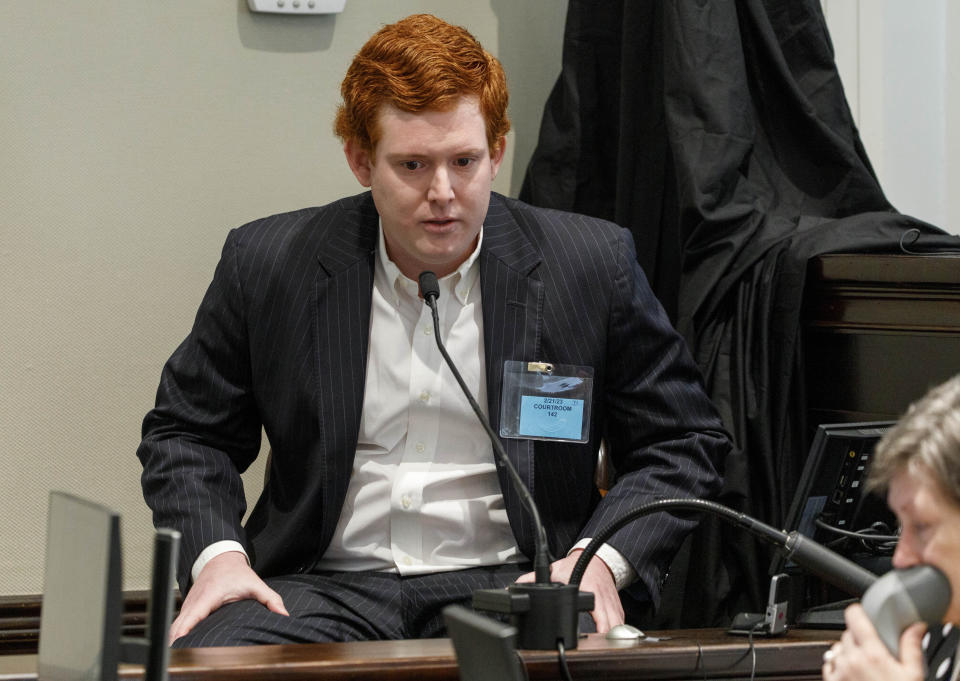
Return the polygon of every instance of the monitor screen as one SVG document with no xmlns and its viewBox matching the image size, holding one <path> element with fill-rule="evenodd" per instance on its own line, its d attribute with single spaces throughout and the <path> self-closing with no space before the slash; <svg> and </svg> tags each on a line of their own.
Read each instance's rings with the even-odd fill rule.
<svg viewBox="0 0 960 681">
<path fill-rule="evenodd" d="M 875 446 L 893 421 L 840 424 L 826 424 L 818 426 L 798 486 L 787 515 L 784 529 L 789 532 L 794 530 L 830 548 L 874 573 L 881 574 L 888 571 L 896 540 L 897 522 L 882 496 L 865 492 L 865 483 Z M 771 573 L 786 571 L 794 576 L 795 583 L 791 588 L 791 620 L 800 614 L 798 621 L 807 626 L 843 626 L 842 607 L 849 596 L 807 574 L 791 563 L 785 564 L 779 556 L 771 567 Z M 802 611 L 807 615 L 822 608 L 826 614 L 816 614 L 823 622 L 806 619 Z"/>
<path fill-rule="evenodd" d="M 54 492 L 50 494 L 38 663 L 38 677 L 50 681 L 105 681 L 117 679 L 122 601 L 119 515 L 106 508 L 64 493 Z"/>
<path fill-rule="evenodd" d="M 511 625 L 497 621 L 461 606 L 451 605 L 443 609 L 444 620 L 455 650 L 461 681 L 525 681 L 526 673 L 522 662 L 516 650 L 517 629 Z"/>
<path fill-rule="evenodd" d="M 786 531 L 795 530 L 848 556 L 862 551 L 889 555 L 893 552 L 889 542 L 870 540 L 871 535 L 889 536 L 896 530 L 896 522 L 884 499 L 874 494 L 864 494 L 864 486 L 875 446 L 892 421 L 820 425 L 817 430 L 795 495 L 786 519 Z"/>
</svg>

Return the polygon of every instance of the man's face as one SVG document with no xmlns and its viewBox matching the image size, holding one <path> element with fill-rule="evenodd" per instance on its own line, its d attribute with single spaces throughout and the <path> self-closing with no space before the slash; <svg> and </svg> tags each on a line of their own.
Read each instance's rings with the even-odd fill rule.
<svg viewBox="0 0 960 681">
<path fill-rule="evenodd" d="M 380 216 L 388 254 L 406 276 L 416 281 L 421 271 L 430 270 L 441 277 L 454 271 L 472 252 L 487 212 L 492 182 L 503 158 L 504 144 L 491 156 L 486 134 L 485 122 L 476 97 L 464 96 L 449 110 L 412 113 L 402 111 L 389 104 L 383 106 L 378 114 L 379 136 L 374 158 L 351 142 L 346 143 L 345 151 L 350 167 L 362 185 L 371 188 L 374 201 Z"/>
<path fill-rule="evenodd" d="M 929 564 L 939 568 L 948 577 L 953 594 L 944 620 L 960 625 L 960 507 L 944 493 L 931 475 L 922 471 L 901 470 L 892 478 L 888 493 L 888 504 L 901 523 L 901 534 L 892 560 L 894 568 L 905 568 L 920 564 Z"/>
</svg>

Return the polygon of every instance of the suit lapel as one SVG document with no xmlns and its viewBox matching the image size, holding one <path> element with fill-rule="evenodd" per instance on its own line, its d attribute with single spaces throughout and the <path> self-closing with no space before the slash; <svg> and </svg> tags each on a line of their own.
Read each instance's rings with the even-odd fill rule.
<svg viewBox="0 0 960 681">
<path fill-rule="evenodd" d="M 314 352 L 316 356 L 317 378 L 315 390 L 322 447 L 318 460 L 324 484 L 322 546 L 326 545 L 336 527 L 349 481 L 357 442 L 362 408 L 370 323 L 370 310 L 374 271 L 374 257 L 379 226 L 378 214 L 368 193 L 359 199 L 345 199 L 321 230 L 317 253 L 318 267 L 315 288 Z"/>
<path fill-rule="evenodd" d="M 541 257 L 518 224 L 515 218 L 497 195 L 493 195 L 484 228 L 483 242 L 480 257 L 483 316 L 489 417 L 494 431 L 499 432 L 503 366 L 506 360 L 532 361 L 539 358 L 543 305 L 543 283 L 533 275 Z M 533 555 L 534 531 L 526 511 L 502 467 L 498 465 L 498 472 L 510 523 L 522 551 L 529 556 Z M 531 440 L 500 438 L 508 456 L 530 491 L 534 493 L 534 446 Z"/>
</svg>

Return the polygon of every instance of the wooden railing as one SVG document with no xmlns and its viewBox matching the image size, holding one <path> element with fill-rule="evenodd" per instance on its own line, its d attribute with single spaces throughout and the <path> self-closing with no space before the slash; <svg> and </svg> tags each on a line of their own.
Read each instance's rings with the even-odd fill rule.
<svg viewBox="0 0 960 681">
<path fill-rule="evenodd" d="M 819 679 L 823 653 L 840 635 L 835 631 L 795 630 L 776 638 L 756 638 L 751 642 L 746 636 L 733 636 L 715 628 L 654 632 L 658 640 L 615 642 L 593 633 L 580 641 L 578 647 L 566 654 L 572 678 L 582 681 L 592 680 L 621 681 L 652 679 L 684 681 L 703 679 L 740 679 L 761 678 L 766 681 L 807 680 Z M 334 681 L 372 679 L 380 681 L 456 681 L 459 677 L 456 658 L 449 639 L 253 646 L 242 648 L 202 648 L 171 651 L 170 681 L 259 681 L 265 679 L 293 681 Z M 519 651 L 530 680 L 562 678 L 556 651 Z M 27 655 L 0 656 L 0 678 L 4 681 L 36 681 L 36 656 Z M 122 679 L 142 679 L 143 669 L 124 665 L 119 672 Z"/>
<path fill-rule="evenodd" d="M 0 655 L 36 653 L 38 648 L 42 602 L 42 597 L 38 595 L 27 595 L 23 596 L 0 596 Z M 122 617 L 122 635 L 143 637 L 145 629 L 148 591 L 129 591 L 124 594 L 124 609 Z"/>
</svg>

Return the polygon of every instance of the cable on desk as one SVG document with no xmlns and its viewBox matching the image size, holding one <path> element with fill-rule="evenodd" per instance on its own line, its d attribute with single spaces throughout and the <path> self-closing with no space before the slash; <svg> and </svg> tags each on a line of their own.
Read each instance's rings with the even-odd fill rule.
<svg viewBox="0 0 960 681">
<path fill-rule="evenodd" d="M 558 639 L 557 644 L 559 662 L 561 671 L 564 681 L 572 681 L 572 677 L 567 662 L 565 652 L 565 648 L 562 640 Z"/>
<path fill-rule="evenodd" d="M 748 633 L 748 643 L 749 647 L 744 656 L 751 655 L 751 673 L 748 681 L 755 681 L 756 677 L 757 663 L 757 655 L 754 637 L 754 633 L 763 629 L 763 622 L 759 622 L 752 627 Z M 696 642 L 698 653 L 695 668 L 699 667 L 702 673 L 702 678 L 706 681 L 707 677 L 706 661 L 705 655 L 699 638 Z M 729 667 L 730 670 L 737 665 L 743 658 L 742 656 Z"/>
<path fill-rule="evenodd" d="M 697 666 L 699 666 L 701 670 L 704 681 L 707 681 L 707 676 L 705 659 L 703 653 L 702 646 L 698 638 L 696 643 L 698 651 Z"/>
<path fill-rule="evenodd" d="M 742 657 L 737 659 L 728 669 L 732 669 L 742 661 L 746 655 L 751 655 L 751 671 L 749 681 L 755 681 L 757 669 L 757 651 L 754 638 L 754 633 L 762 630 L 765 623 L 761 621 L 753 625 L 748 632 L 748 643 L 749 647 Z M 699 638 L 696 642 L 698 654 L 694 672 L 698 666 L 702 674 L 702 678 L 706 681 L 707 677 L 706 661 L 704 652 Z"/>
<path fill-rule="evenodd" d="M 757 657 L 756 648 L 754 642 L 754 632 L 758 631 L 765 624 L 762 622 L 756 624 L 750 629 L 748 638 L 749 642 L 749 651 L 752 657 L 751 664 L 751 670 L 750 681 L 754 681 L 756 674 L 756 667 Z"/>
</svg>

